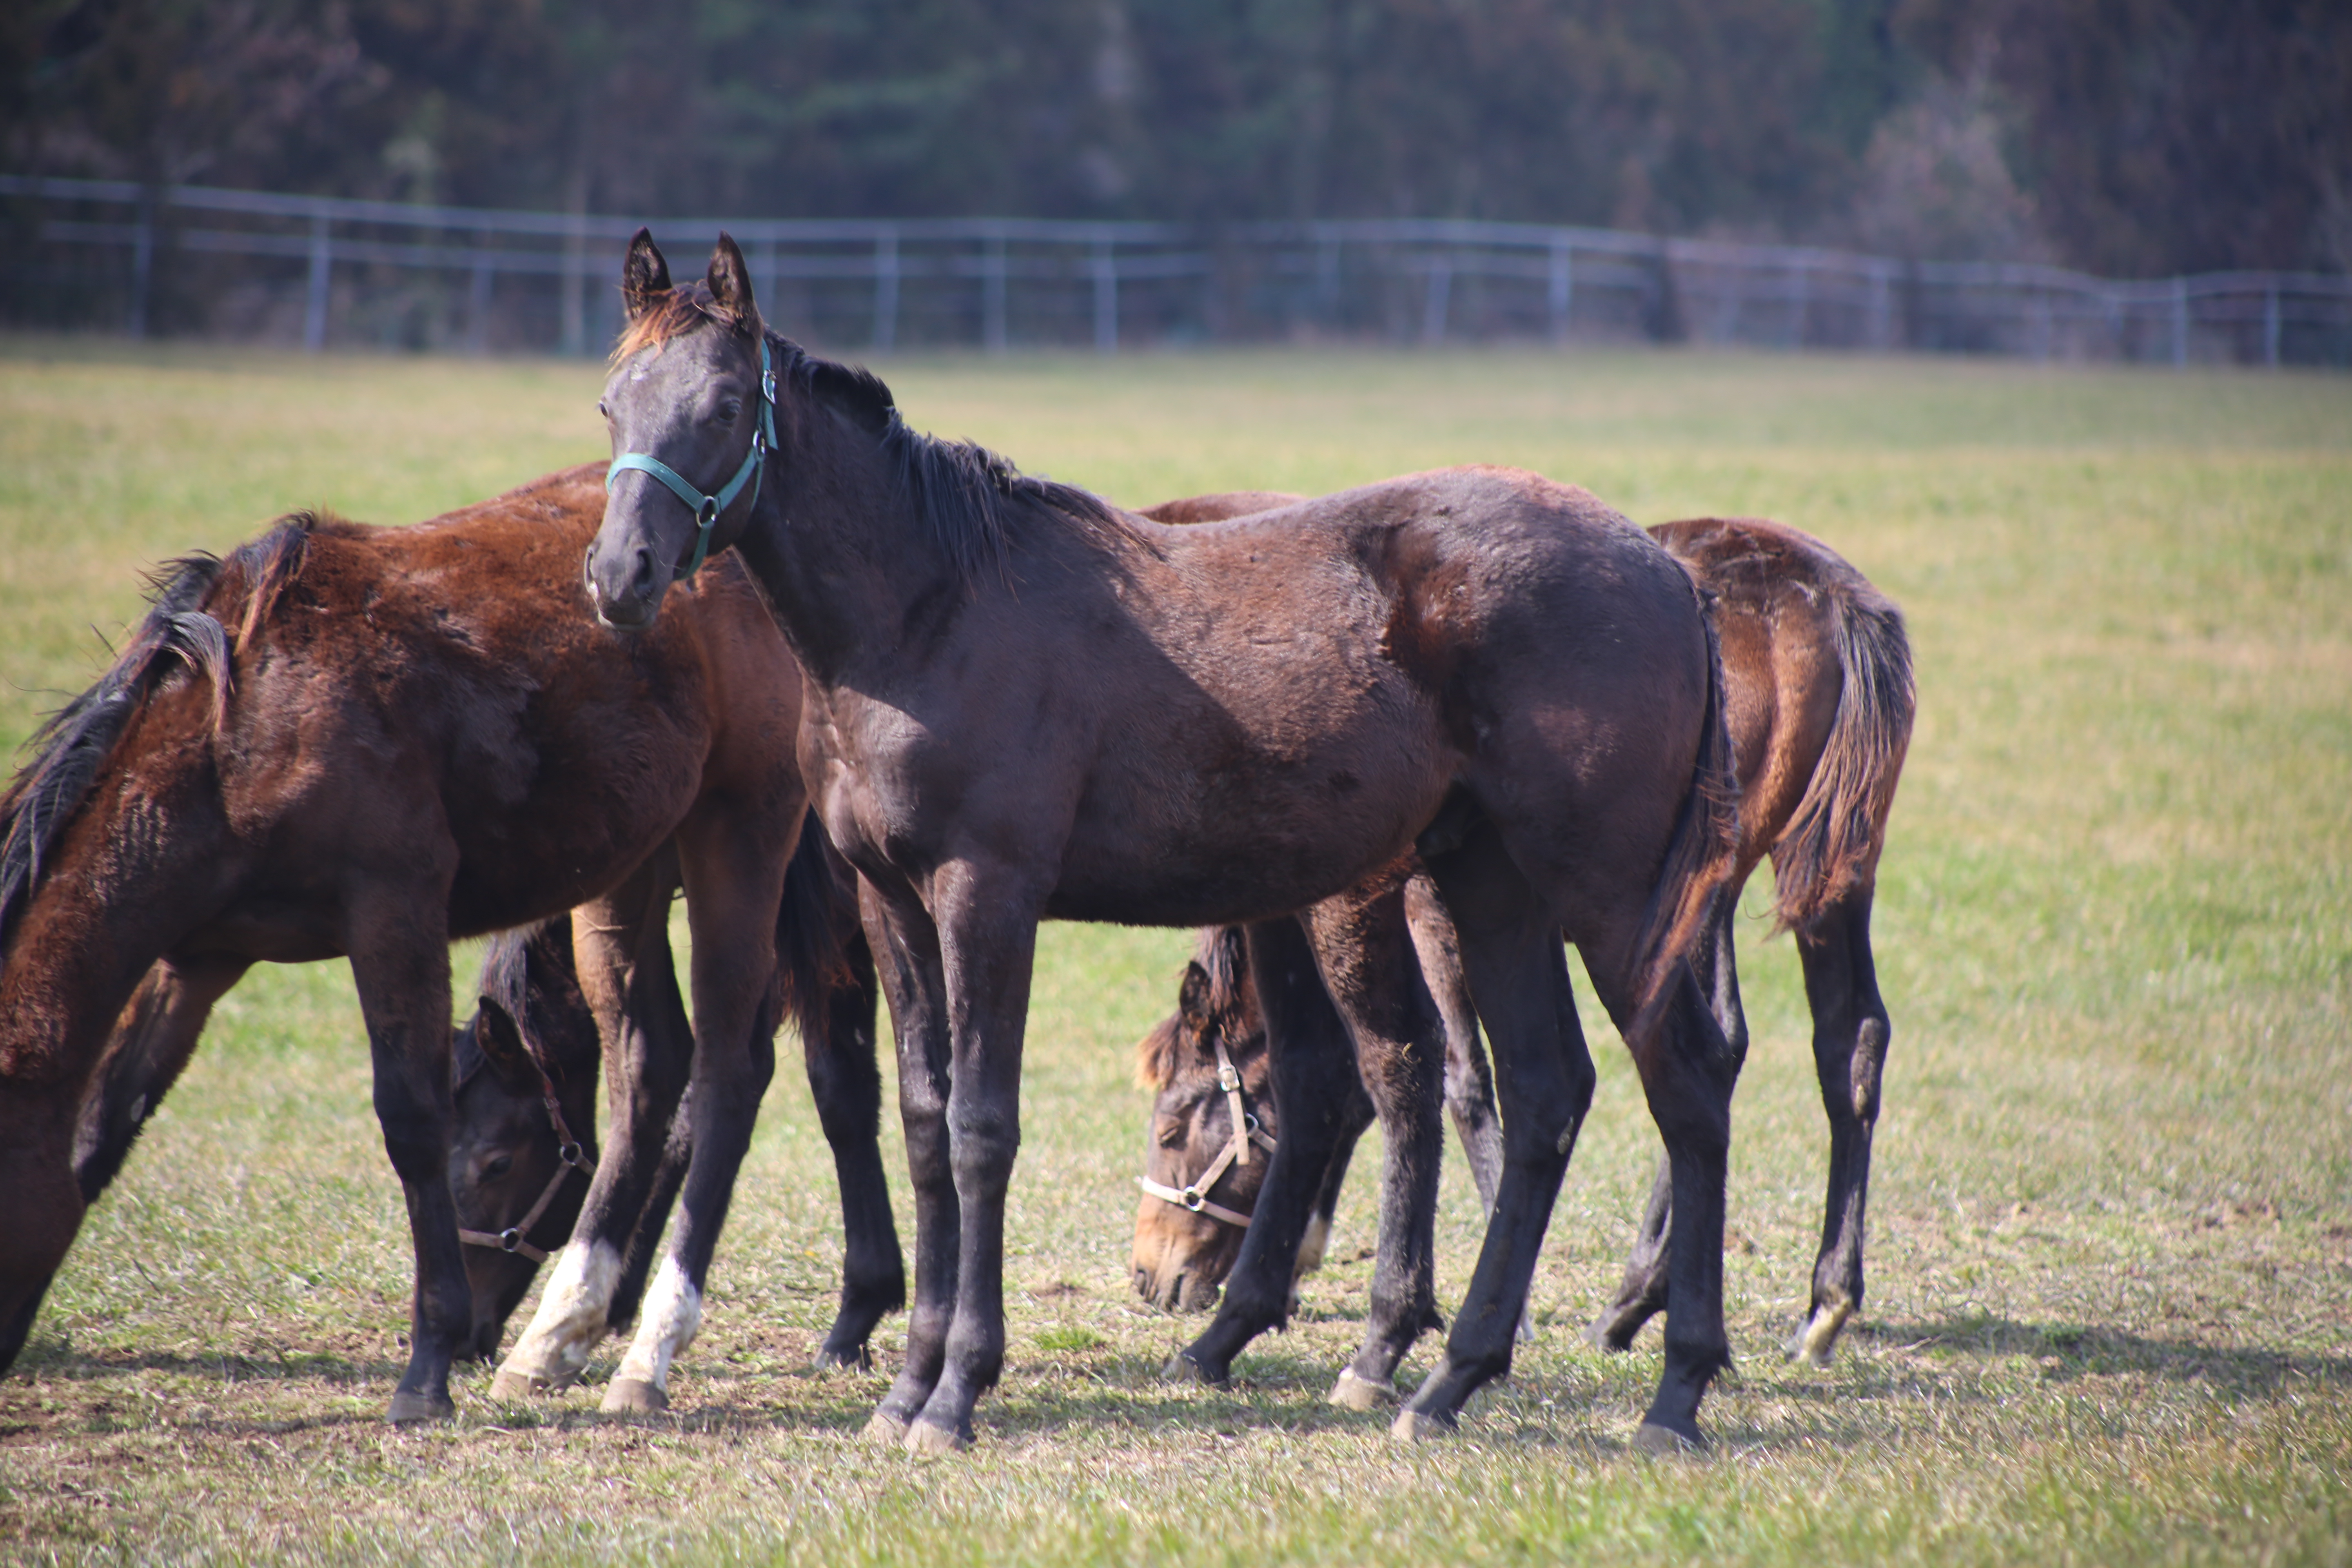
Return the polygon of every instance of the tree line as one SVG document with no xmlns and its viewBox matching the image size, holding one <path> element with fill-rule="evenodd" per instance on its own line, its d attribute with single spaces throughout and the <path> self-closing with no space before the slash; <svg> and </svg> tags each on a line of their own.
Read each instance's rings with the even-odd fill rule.
<svg viewBox="0 0 2352 1568">
<path fill-rule="evenodd" d="M 0 23 L 0 150 L 8 169 L 457 204 L 667 216 L 1138 217 L 1213 223 L 1257 218 L 1458 216 L 1845 244 L 1916 257 L 2043 258 L 2123 276 L 2253 267 L 2352 270 L 2352 7 L 2336 0 L 19 0 Z"/>
</svg>

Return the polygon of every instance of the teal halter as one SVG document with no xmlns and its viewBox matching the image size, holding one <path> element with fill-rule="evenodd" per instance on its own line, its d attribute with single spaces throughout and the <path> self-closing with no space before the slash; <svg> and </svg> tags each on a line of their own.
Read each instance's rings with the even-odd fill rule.
<svg viewBox="0 0 2352 1568">
<path fill-rule="evenodd" d="M 730 506 L 748 482 L 751 487 L 752 504 L 756 504 L 765 458 L 775 444 L 773 417 L 776 405 L 776 386 L 764 331 L 761 339 L 761 415 L 748 454 L 730 481 L 716 495 L 702 493 L 670 467 L 648 453 L 625 453 L 612 460 L 605 483 L 608 493 L 621 473 L 633 469 L 646 472 L 660 481 L 694 512 L 698 527 L 694 550 L 686 567 L 676 574 L 678 581 L 692 577 L 707 557 L 710 536 L 718 517 Z"/>
</svg>

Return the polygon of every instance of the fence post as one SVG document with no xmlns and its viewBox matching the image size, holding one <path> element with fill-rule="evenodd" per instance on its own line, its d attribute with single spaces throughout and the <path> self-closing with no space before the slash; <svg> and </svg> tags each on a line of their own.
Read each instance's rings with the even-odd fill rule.
<svg viewBox="0 0 2352 1568">
<path fill-rule="evenodd" d="M 143 191 L 140 200 L 133 247 L 131 292 L 127 332 L 132 339 L 143 339 L 148 335 L 154 234 L 154 204 L 152 193 Z"/>
<path fill-rule="evenodd" d="M 1868 330 L 1870 345 L 1878 352 L 1889 352 L 1892 347 L 1892 299 L 1891 263 L 1880 259 L 1872 265 Z"/>
<path fill-rule="evenodd" d="M 1555 237 L 1550 246 L 1548 302 L 1551 336 L 1555 344 L 1563 345 L 1568 342 L 1573 287 L 1572 253 L 1566 237 Z"/>
<path fill-rule="evenodd" d="M 1103 237 L 1096 241 L 1092 265 L 1094 283 L 1094 341 L 1097 353 L 1115 354 L 1118 345 L 1118 281 L 1112 240 Z"/>
<path fill-rule="evenodd" d="M 984 240 L 982 261 L 982 337 L 984 349 L 992 354 L 1006 352 L 1009 342 L 1007 311 L 1008 274 L 1007 238 L 1002 231 L 991 235 Z"/>
<path fill-rule="evenodd" d="M 1793 276 L 1790 347 L 1801 350 L 1806 344 L 1810 312 L 1810 266 L 1800 260 L 1793 268 Z"/>
<path fill-rule="evenodd" d="M 2281 312 L 2280 289 L 2273 280 L 2265 290 L 2264 324 L 2264 363 L 2267 368 L 2276 369 L 2280 362 Z"/>
<path fill-rule="evenodd" d="M 894 228 L 885 230 L 877 237 L 874 262 L 876 285 L 874 311 L 873 345 L 876 353 L 889 353 L 895 346 L 898 310 L 899 257 L 898 233 Z"/>
<path fill-rule="evenodd" d="M 772 238 L 760 243 L 753 254 L 753 284 L 756 297 L 764 315 L 776 310 L 780 272 L 778 243 Z"/>
<path fill-rule="evenodd" d="M 2188 281 L 2185 274 L 2173 279 L 2172 306 L 2172 363 L 2175 368 L 2184 368 L 2188 363 L 2189 307 Z"/>
<path fill-rule="evenodd" d="M 1339 241 L 1327 237 L 1318 241 L 1316 264 L 1317 309 L 1325 329 L 1336 331 L 1339 322 Z"/>
<path fill-rule="evenodd" d="M 1450 300 L 1450 289 L 1453 268 L 1444 259 L 1433 259 L 1426 278 L 1422 337 L 1425 344 L 1440 344 L 1445 336 Z"/>
<path fill-rule="evenodd" d="M 479 356 L 487 352 L 488 321 L 493 285 L 493 269 L 487 234 L 478 234 L 469 282 L 467 329 L 467 353 Z"/>
<path fill-rule="evenodd" d="M 307 352 L 317 353 L 322 351 L 326 336 L 331 280 L 331 257 L 329 219 L 321 213 L 311 217 L 304 331 L 304 342 Z"/>
<path fill-rule="evenodd" d="M 584 317 L 585 259 L 584 211 L 573 210 L 566 234 L 560 285 L 561 328 L 559 354 L 574 358 L 586 353 L 586 337 Z"/>
</svg>

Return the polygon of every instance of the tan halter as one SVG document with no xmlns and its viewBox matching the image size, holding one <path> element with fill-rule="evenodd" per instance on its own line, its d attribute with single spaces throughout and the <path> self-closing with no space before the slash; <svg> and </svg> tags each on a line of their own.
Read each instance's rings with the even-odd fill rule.
<svg viewBox="0 0 2352 1568">
<path fill-rule="evenodd" d="M 1271 1155 L 1277 1143 L 1246 1110 L 1241 1089 L 1241 1079 L 1220 1038 L 1215 1047 L 1218 1085 L 1227 1097 L 1232 1135 L 1214 1161 L 1201 1175 L 1181 1190 L 1140 1176 L 1137 1184 L 1148 1194 L 1244 1230 L 1251 1225 L 1251 1215 L 1214 1203 L 1205 1195 L 1234 1164 L 1248 1164 L 1253 1142 Z"/>
</svg>

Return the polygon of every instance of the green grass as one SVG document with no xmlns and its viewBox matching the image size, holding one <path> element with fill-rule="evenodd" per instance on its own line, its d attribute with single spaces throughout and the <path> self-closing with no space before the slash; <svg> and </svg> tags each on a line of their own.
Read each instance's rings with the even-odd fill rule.
<svg viewBox="0 0 2352 1568">
<path fill-rule="evenodd" d="M 376 1419 L 402 1360 L 409 1268 L 399 1201 L 367 1109 L 365 1055 L 343 965 L 257 972 L 224 1005 L 199 1060 L 88 1226 L 0 1403 L 0 1550 L 19 1556 L 1079 1561 L 2352 1562 L 2352 381 L 2289 375 L 2040 369 L 2010 363 L 1606 353 L 1321 354 L 901 360 L 883 366 L 911 419 L 1130 502 L 1229 487 L 1321 489 L 1442 462 L 1514 462 L 1587 484 L 1643 522 L 1706 511 L 1769 513 L 1822 534 L 1906 605 L 1919 658 L 1922 711 L 1884 870 L 1875 932 L 1895 1030 L 1874 1187 L 1870 1305 L 1828 1373 L 1787 1367 L 1776 1349 L 1804 1301 L 1824 1142 L 1793 954 L 1752 917 L 1743 971 L 1756 1042 L 1737 1110 L 1727 1299 L 1738 1370 L 1708 1399 L 1713 1459 L 1655 1464 L 1626 1448 L 1657 1370 L 1655 1331 L 1627 1358 L 1594 1353 L 1575 1334 L 1612 1285 L 1654 1154 L 1636 1083 L 1607 1028 L 1592 1027 L 1602 1082 L 1535 1283 L 1540 1337 L 1450 1443 L 1411 1451 L 1319 1397 L 1361 1331 L 1374 1218 L 1360 1178 L 1294 1329 L 1243 1358 L 1233 1394 L 1161 1385 L 1159 1364 L 1198 1325 L 1146 1311 L 1125 1282 L 1145 1098 L 1129 1081 L 1130 1042 L 1171 1000 L 1185 933 L 1050 927 L 1042 941 L 1009 1247 L 1010 1363 L 970 1456 L 925 1464 L 854 1440 L 885 1378 L 811 1373 L 840 1256 L 829 1162 L 786 1052 L 720 1258 L 707 1329 L 675 1376 L 673 1417 L 633 1424 L 596 1416 L 593 1391 L 523 1406 L 491 1403 L 487 1368 L 462 1376 L 457 1424 L 395 1433 Z M 591 367 L 125 350 L 22 340 L 0 346 L 0 742 L 86 681 L 138 604 L 138 571 L 188 547 L 223 548 L 294 505 L 406 521 L 600 452 Z M 1441 1222 L 1441 1297 L 1459 1297 L 1477 1235 L 1458 1161 Z"/>
</svg>

